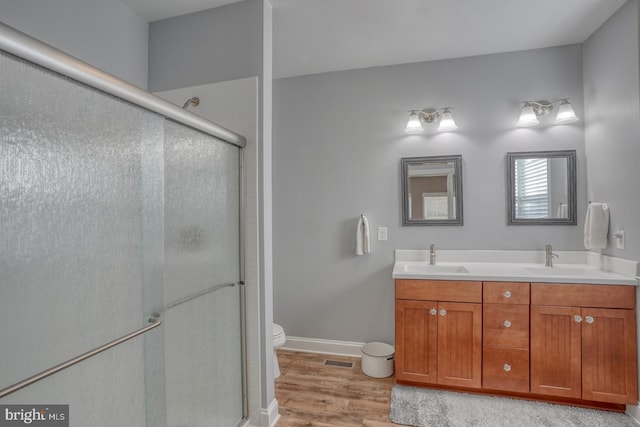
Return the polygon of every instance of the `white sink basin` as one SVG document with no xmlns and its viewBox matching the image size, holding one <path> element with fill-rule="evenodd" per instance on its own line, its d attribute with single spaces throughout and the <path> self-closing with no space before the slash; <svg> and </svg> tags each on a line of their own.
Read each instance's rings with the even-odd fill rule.
<svg viewBox="0 0 640 427">
<path fill-rule="evenodd" d="M 470 273 L 464 266 L 456 265 L 432 265 L 424 263 L 418 263 L 414 264 L 404 264 L 404 273 L 421 274 L 434 274 L 465 273 Z"/>
<path fill-rule="evenodd" d="M 557 266 L 553 267 L 539 266 L 533 267 L 524 267 L 523 269 L 530 273 L 541 276 L 580 276 L 593 275 L 598 273 L 599 271 L 591 268 L 579 267 L 573 267 Z"/>
</svg>

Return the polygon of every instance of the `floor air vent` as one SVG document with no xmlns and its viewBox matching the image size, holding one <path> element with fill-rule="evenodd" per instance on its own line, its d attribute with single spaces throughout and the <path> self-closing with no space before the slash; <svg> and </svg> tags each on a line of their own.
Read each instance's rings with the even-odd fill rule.
<svg viewBox="0 0 640 427">
<path fill-rule="evenodd" d="M 327 366 L 337 367 L 346 368 L 353 368 L 353 362 L 342 361 L 330 360 L 325 360 L 324 365 Z"/>
</svg>

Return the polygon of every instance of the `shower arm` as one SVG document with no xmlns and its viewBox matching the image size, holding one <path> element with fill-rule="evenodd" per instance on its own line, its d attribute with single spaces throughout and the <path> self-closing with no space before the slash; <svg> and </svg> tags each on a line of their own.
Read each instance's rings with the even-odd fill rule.
<svg viewBox="0 0 640 427">
<path fill-rule="evenodd" d="M 192 97 L 185 102 L 182 107 L 183 109 L 187 109 L 189 106 L 193 106 L 196 107 L 199 105 L 200 101 L 198 97 Z"/>
</svg>

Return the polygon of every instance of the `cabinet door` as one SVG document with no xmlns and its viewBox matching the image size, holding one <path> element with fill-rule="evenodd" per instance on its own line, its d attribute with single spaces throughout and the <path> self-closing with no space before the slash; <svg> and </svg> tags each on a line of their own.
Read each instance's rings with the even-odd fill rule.
<svg viewBox="0 0 640 427">
<path fill-rule="evenodd" d="M 482 336 L 482 305 L 473 303 L 438 302 L 438 384 L 445 385 L 477 388 L 481 388 Z"/>
<path fill-rule="evenodd" d="M 536 393 L 573 398 L 581 398 L 581 308 L 571 307 L 531 306 L 531 361 L 531 392 Z"/>
<path fill-rule="evenodd" d="M 437 303 L 432 301 L 396 300 L 395 322 L 396 326 L 395 370 L 396 380 L 435 384 L 437 380 L 437 315 Z"/>
<path fill-rule="evenodd" d="M 583 388 L 582 399 L 617 403 L 637 404 L 637 377 L 635 337 L 636 333 L 635 310 L 601 309 L 582 308 L 583 321 L 582 325 L 583 377 L 582 384 Z"/>
</svg>

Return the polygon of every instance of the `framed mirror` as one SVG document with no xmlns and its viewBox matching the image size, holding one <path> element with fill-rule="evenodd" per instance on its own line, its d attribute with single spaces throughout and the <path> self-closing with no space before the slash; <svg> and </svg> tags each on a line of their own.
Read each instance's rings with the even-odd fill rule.
<svg viewBox="0 0 640 427">
<path fill-rule="evenodd" d="M 402 181 L 402 200 L 403 226 L 418 225 L 463 225 L 462 192 L 462 155 L 453 155 L 451 156 L 416 157 L 401 159 Z"/>
<path fill-rule="evenodd" d="M 509 225 L 577 225 L 576 208 L 576 150 L 566 151 L 512 152 L 506 154 L 507 174 L 507 216 Z"/>
</svg>

